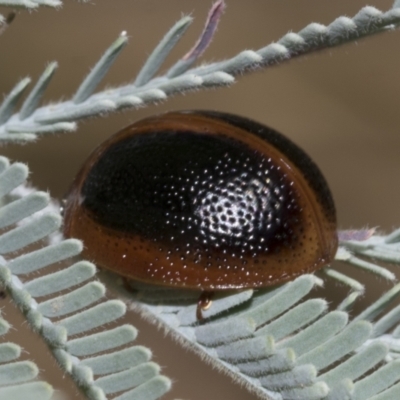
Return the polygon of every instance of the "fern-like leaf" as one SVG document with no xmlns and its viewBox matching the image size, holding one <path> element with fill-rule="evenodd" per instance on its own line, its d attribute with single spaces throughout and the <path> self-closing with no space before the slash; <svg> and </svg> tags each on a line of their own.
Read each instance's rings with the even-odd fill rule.
<svg viewBox="0 0 400 400">
<path fill-rule="evenodd" d="M 5 399 L 16 399 L 21 400 L 29 398 L 34 398 L 38 400 L 47 400 L 51 398 L 54 392 L 53 388 L 48 383 L 37 379 L 39 370 L 36 364 L 31 361 L 19 361 L 20 356 L 23 349 L 17 344 L 11 342 L 1 341 L 0 346 L 0 398 Z M 8 333 L 11 325 L 0 315 L 0 338 Z"/>
<path fill-rule="evenodd" d="M 205 30 L 199 39 L 200 47 L 192 49 L 186 56 L 164 75 L 153 77 L 158 71 L 166 57 L 190 24 L 191 19 L 185 16 L 173 26 L 153 52 L 132 84 L 92 94 L 126 43 L 126 35 L 124 31 L 105 53 L 85 80 L 81 84 L 73 98 L 69 101 L 33 109 L 49 80 L 41 77 L 29 97 L 29 114 L 23 108 L 23 112 L 11 114 L 28 81 L 23 79 L 6 98 L 0 108 L 0 141 L 30 141 L 35 139 L 37 134 L 76 130 L 75 120 L 106 114 L 128 108 L 135 108 L 164 100 L 169 96 L 199 89 L 231 85 L 235 80 L 236 75 L 277 64 L 307 53 L 329 47 L 340 45 L 359 38 L 394 28 L 400 23 L 400 8 L 395 5 L 390 11 L 382 12 L 373 7 L 364 7 L 352 18 L 340 17 L 327 26 L 312 23 L 297 33 L 288 33 L 276 42 L 255 51 L 247 50 L 227 60 L 189 69 L 186 68 L 197 60 L 209 43 L 216 24 L 215 19 L 220 17 L 217 5 L 211 14 Z"/>
<path fill-rule="evenodd" d="M 190 347 L 216 368 L 221 369 L 264 399 L 375 399 L 374 395 L 380 392 L 379 399 L 396 390 L 396 382 L 400 380 L 399 369 L 399 359 L 400 306 L 385 314 L 386 307 L 400 294 L 400 285 L 395 286 L 355 318 L 341 310 L 328 310 L 327 301 L 321 298 L 304 299 L 310 296 L 314 287 L 322 285 L 322 281 L 314 275 L 304 275 L 291 282 L 276 288 L 255 291 L 249 290 L 229 295 L 223 294 L 217 296 L 210 308 L 204 312 L 204 320 L 199 324 L 196 318 L 196 295 L 179 291 L 136 286 L 138 293 L 131 306 L 140 311 L 146 318 L 162 326 L 184 345 Z M 370 388 L 366 392 L 361 382 Z M 384 314 L 380 319 L 375 318 L 380 314 Z M 357 380 L 364 375 L 362 381 Z"/>
<path fill-rule="evenodd" d="M 23 313 L 33 329 L 39 333 L 46 342 L 63 370 L 69 373 L 88 398 L 96 400 L 106 399 L 108 394 L 122 392 L 116 399 L 134 399 L 139 398 L 156 399 L 170 389 L 170 380 L 160 374 L 160 367 L 150 360 L 152 354 L 150 350 L 134 343 L 138 331 L 133 326 L 123 324 L 107 330 L 103 327 L 124 316 L 126 309 L 125 304 L 118 300 L 106 300 L 104 285 L 95 280 L 95 266 L 87 261 L 80 261 L 51 272 L 43 272 L 50 266 L 65 262 L 81 253 L 82 245 L 78 240 L 54 240 L 52 244 L 18 255 L 19 251 L 44 239 L 60 228 L 61 216 L 49 204 L 50 199 L 46 193 L 34 191 L 20 185 L 25 183 L 28 173 L 27 167 L 19 163 L 10 165 L 7 159 L 0 157 L 0 197 L 4 200 L 0 212 L 0 227 L 7 230 L 0 237 L 0 282 Z M 32 380 L 38 373 L 37 367 L 30 360 L 0 366 L 0 397 L 4 392 L 4 398 L 27 398 L 27 391 L 32 390 L 37 399 L 51 398 L 51 389 L 48 384 L 37 382 L 15 387 L 11 385 Z M 10 348 L 6 343 L 0 346 L 0 360 L 2 347 L 5 357 Z M 4 331 L 7 327 L 6 321 L 0 320 Z M 36 277 L 38 270 L 42 275 Z"/>
<path fill-rule="evenodd" d="M 61 0 L 0 0 L 0 6 L 6 6 L 16 8 L 34 9 L 40 6 L 55 7 L 59 7 L 63 4 Z"/>
</svg>

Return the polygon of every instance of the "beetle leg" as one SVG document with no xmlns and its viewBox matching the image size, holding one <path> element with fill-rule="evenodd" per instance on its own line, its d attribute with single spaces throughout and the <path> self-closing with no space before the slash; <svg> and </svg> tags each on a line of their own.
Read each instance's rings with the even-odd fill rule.
<svg viewBox="0 0 400 400">
<path fill-rule="evenodd" d="M 211 307 L 212 303 L 212 298 L 214 294 L 214 292 L 208 291 L 203 291 L 200 295 L 197 303 L 196 316 L 198 321 L 202 320 L 203 316 L 202 311 L 208 310 Z"/>
</svg>

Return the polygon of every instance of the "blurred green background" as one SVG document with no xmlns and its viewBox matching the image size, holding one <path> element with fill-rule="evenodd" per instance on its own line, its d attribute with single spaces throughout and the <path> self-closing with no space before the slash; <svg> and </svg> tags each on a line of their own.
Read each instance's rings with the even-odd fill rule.
<svg viewBox="0 0 400 400">
<path fill-rule="evenodd" d="M 1 152 L 13 160 L 26 162 L 31 170 L 31 182 L 38 188 L 49 191 L 53 197 L 61 198 L 84 160 L 97 144 L 123 127 L 145 116 L 165 111 L 183 109 L 208 109 L 240 114 L 268 125 L 285 134 L 307 151 L 321 168 L 331 188 L 336 202 L 340 228 L 375 227 L 387 231 L 400 225 L 399 203 L 400 137 L 398 130 L 400 119 L 400 31 L 381 34 L 336 48 L 325 50 L 239 78 L 237 83 L 231 87 L 177 96 L 164 103 L 101 118 L 80 122 L 77 133 L 44 137 L 32 145 L 6 145 Z M 130 37 L 129 43 L 100 88 L 118 85 L 132 81 L 149 54 L 172 24 L 184 14 L 190 13 L 195 19 L 188 32 L 168 59 L 165 69 L 190 49 L 202 29 L 211 2 L 190 0 L 94 0 L 88 3 L 66 0 L 62 10 L 44 9 L 32 12 L 19 12 L 16 19 L 0 40 L 0 91 L 5 94 L 10 91 L 18 80 L 27 75 L 36 79 L 49 61 L 58 60 L 59 68 L 44 98 L 47 103 L 69 98 L 103 52 L 118 36 L 125 29 Z M 365 0 L 284 0 L 227 0 L 227 8 L 213 42 L 203 57 L 203 61 L 215 61 L 230 57 L 245 49 L 258 49 L 276 40 L 289 31 L 298 31 L 311 22 L 328 24 L 341 15 L 353 16 L 365 4 Z M 144 323 L 134 314 L 127 318 L 141 330 L 140 339 L 154 349 L 156 361 L 165 367 L 164 372 L 175 380 L 174 389 L 166 398 L 193 400 L 225 398 L 232 400 L 254 399 L 252 395 L 234 385 L 202 362 Z M 391 7 L 392 0 L 373 0 L 368 3 L 384 11 Z M 358 278 L 369 281 L 371 276 L 362 273 Z M 54 360 L 41 367 L 45 370 L 54 365 Z M 56 386 L 65 384 L 65 378 L 55 382 Z M 71 392 L 71 398 L 79 398 L 77 392 Z"/>
</svg>

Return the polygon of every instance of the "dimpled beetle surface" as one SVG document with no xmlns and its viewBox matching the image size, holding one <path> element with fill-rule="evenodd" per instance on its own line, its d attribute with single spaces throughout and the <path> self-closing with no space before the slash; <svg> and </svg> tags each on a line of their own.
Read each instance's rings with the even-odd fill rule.
<svg viewBox="0 0 400 400">
<path fill-rule="evenodd" d="M 204 111 L 186 111 L 169 113 L 145 119 L 124 129 L 99 146 L 88 159 L 73 183 L 66 202 L 64 236 L 82 239 L 84 243 L 84 256 L 98 264 L 131 279 L 152 284 L 209 291 L 267 286 L 293 279 L 300 274 L 313 272 L 333 260 L 337 247 L 335 208 L 330 191 L 319 169 L 303 151 L 282 135 L 256 122 L 230 114 Z"/>
</svg>

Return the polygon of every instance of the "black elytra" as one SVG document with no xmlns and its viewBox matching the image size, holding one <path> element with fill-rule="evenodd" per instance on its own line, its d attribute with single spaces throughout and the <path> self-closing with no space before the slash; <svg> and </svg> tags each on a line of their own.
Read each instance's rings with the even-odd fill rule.
<svg viewBox="0 0 400 400">
<path fill-rule="evenodd" d="M 268 286 L 290 280 L 301 274 L 314 271 L 333 260 L 337 247 L 336 220 L 334 204 L 328 187 L 318 167 L 299 147 L 282 135 L 258 123 L 235 115 L 206 111 L 184 111 L 163 114 L 134 123 L 108 139 L 93 152 L 77 176 L 66 199 L 64 235 L 84 240 L 84 256 L 101 266 L 112 270 L 127 278 L 152 284 L 208 291 Z"/>
</svg>

